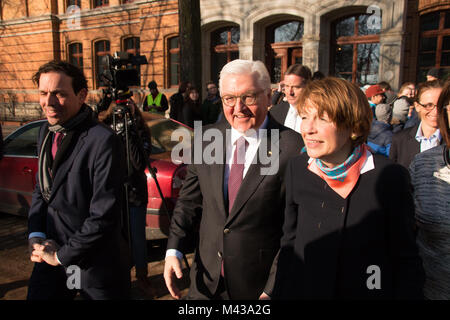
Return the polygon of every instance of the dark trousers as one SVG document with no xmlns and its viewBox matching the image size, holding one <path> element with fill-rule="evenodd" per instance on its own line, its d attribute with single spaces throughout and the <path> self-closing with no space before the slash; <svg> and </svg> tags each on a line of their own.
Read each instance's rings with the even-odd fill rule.
<svg viewBox="0 0 450 320">
<path fill-rule="evenodd" d="M 120 288 L 116 286 L 109 288 L 91 288 L 87 287 L 79 290 L 75 289 L 69 289 L 67 285 L 67 276 L 64 267 L 60 266 L 55 267 L 44 262 L 40 263 L 36 263 L 30 278 L 28 287 L 27 300 L 73 300 L 79 291 L 83 299 L 92 300 L 106 300 L 129 299 L 129 285 L 125 285 Z M 129 279 L 123 283 L 130 283 Z"/>
</svg>

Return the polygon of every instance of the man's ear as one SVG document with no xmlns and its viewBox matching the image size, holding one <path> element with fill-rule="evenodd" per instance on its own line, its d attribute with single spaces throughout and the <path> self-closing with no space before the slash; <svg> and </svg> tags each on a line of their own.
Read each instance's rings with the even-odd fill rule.
<svg viewBox="0 0 450 320">
<path fill-rule="evenodd" d="M 79 101 L 82 105 L 84 103 L 87 97 L 87 94 L 88 92 L 86 88 L 82 88 L 77 95 L 79 99 Z"/>
</svg>

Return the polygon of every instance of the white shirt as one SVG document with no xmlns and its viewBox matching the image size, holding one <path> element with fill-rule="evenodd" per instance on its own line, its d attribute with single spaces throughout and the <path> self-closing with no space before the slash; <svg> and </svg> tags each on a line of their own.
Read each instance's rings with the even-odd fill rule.
<svg viewBox="0 0 450 320">
<path fill-rule="evenodd" d="M 235 142 L 243 135 L 249 145 L 246 150 L 243 177 L 244 178 L 258 151 L 259 146 L 261 141 L 261 130 L 266 129 L 268 124 L 268 118 L 267 115 L 264 121 L 258 130 L 249 130 L 243 133 L 239 132 L 233 128 L 231 128 L 230 144 L 227 139 L 226 152 L 224 176 L 224 199 L 228 199 L 228 180 L 231 168 L 233 157 L 236 147 Z M 180 259 L 183 259 L 183 254 L 179 251 L 175 249 L 168 249 L 166 252 L 166 257 L 171 256 L 175 256 Z"/>
<path fill-rule="evenodd" d="M 292 129 L 297 132 L 300 133 L 300 127 L 302 120 L 294 106 L 290 105 L 284 124 L 284 126 L 285 126 Z"/>
<path fill-rule="evenodd" d="M 415 137 L 416 139 L 420 144 L 420 152 L 423 152 L 439 145 L 442 138 L 439 129 L 435 129 L 437 130 L 428 138 L 426 138 L 423 134 L 422 127 L 422 123 L 420 123 Z"/>
</svg>

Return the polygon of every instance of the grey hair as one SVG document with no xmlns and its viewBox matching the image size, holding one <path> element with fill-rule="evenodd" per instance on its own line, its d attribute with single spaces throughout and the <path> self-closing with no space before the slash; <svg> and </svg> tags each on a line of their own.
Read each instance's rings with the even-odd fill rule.
<svg viewBox="0 0 450 320">
<path fill-rule="evenodd" d="M 223 80 L 226 75 L 232 75 L 255 74 L 256 76 L 256 81 L 260 88 L 268 92 L 271 86 L 271 82 L 269 74 L 267 69 L 263 62 L 259 61 L 244 60 L 240 59 L 236 59 L 226 64 L 222 69 L 220 73 L 219 86 L 220 94 L 222 94 L 222 86 Z"/>
</svg>

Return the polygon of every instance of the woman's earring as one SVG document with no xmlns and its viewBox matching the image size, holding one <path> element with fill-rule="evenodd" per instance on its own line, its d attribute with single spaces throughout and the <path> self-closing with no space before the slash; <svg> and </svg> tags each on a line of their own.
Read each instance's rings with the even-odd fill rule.
<svg viewBox="0 0 450 320">
<path fill-rule="evenodd" d="M 358 137 L 356 134 L 352 134 L 351 137 L 351 138 L 354 142 Z"/>
</svg>

